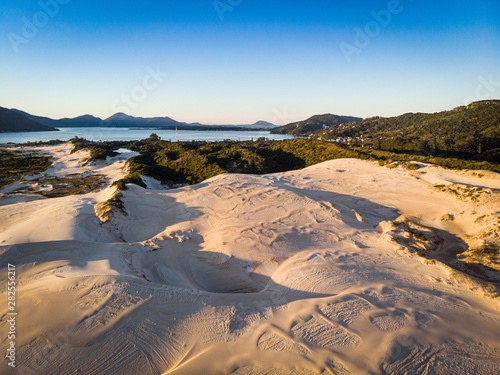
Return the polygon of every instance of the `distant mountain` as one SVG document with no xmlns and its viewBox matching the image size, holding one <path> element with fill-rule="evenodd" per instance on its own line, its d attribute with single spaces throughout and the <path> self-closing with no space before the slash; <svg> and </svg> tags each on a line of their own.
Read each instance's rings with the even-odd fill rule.
<svg viewBox="0 0 500 375">
<path fill-rule="evenodd" d="M 348 122 L 357 122 L 362 121 L 362 118 L 355 117 L 349 116 L 342 116 L 331 114 L 326 114 L 322 115 L 316 115 L 306 120 L 302 121 L 296 122 L 272 129 L 270 133 L 279 134 L 286 134 L 300 136 L 325 128 L 341 124 Z"/>
<path fill-rule="evenodd" d="M 57 128 L 70 127 L 94 127 L 101 126 L 102 119 L 95 117 L 91 115 L 85 115 L 74 118 L 65 118 L 56 120 L 46 117 L 32 115 L 23 111 L 16 109 L 12 109 L 12 111 L 16 112 L 32 120 L 44 125 Z"/>
<path fill-rule="evenodd" d="M 103 126 L 112 127 L 149 127 L 168 128 L 170 129 L 176 127 L 180 130 L 183 129 L 193 129 L 193 128 L 206 130 L 215 129 L 221 129 L 226 130 L 231 129 L 252 128 L 254 129 L 271 128 L 276 126 L 270 122 L 262 121 L 257 121 L 256 123 L 247 125 L 210 125 L 202 124 L 198 122 L 192 123 L 179 122 L 169 117 L 160 117 L 146 118 L 129 116 L 123 113 L 117 113 L 103 121 Z"/>
<path fill-rule="evenodd" d="M 32 115 L 21 110 L 13 109 L 11 110 L 41 124 L 57 128 L 74 127 L 108 127 L 131 128 L 155 128 L 187 130 L 241 130 L 264 129 L 275 127 L 274 124 L 264 121 L 259 121 L 250 125 L 206 125 L 198 122 L 192 123 L 179 122 L 169 117 L 154 117 L 150 118 L 138 117 L 134 117 L 121 112 L 115 114 L 104 120 L 90 115 L 85 115 L 74 118 L 53 119 L 46 117 Z"/>
<path fill-rule="evenodd" d="M 162 117 L 148 118 L 136 117 L 130 116 L 120 112 L 104 120 L 102 126 L 107 127 L 168 127 L 177 126 L 182 124 L 168 117 Z"/>
<path fill-rule="evenodd" d="M 59 130 L 49 126 L 46 126 L 35 121 L 20 114 L 6 108 L 0 107 L 0 133 L 7 132 L 23 132 L 46 131 L 57 131 Z"/>
<path fill-rule="evenodd" d="M 249 127 L 262 128 L 275 128 L 276 126 L 276 125 L 266 121 L 260 120 L 251 125 L 249 125 Z"/>
<path fill-rule="evenodd" d="M 66 118 L 59 120 L 55 120 L 58 121 L 64 124 L 68 124 L 67 128 L 68 127 L 88 127 L 101 126 L 102 121 L 101 119 L 91 115 L 86 115 L 81 116 L 74 118 Z M 65 127 L 67 126 L 63 126 L 59 125 L 59 127 Z"/>
</svg>

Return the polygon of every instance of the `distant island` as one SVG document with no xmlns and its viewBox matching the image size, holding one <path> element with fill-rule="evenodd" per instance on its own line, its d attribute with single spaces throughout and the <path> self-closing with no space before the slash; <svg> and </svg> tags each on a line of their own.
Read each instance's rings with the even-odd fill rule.
<svg viewBox="0 0 500 375">
<path fill-rule="evenodd" d="M 72 118 L 55 119 L 33 115 L 17 109 L 12 109 L 11 112 L 17 114 L 18 116 L 16 121 L 12 120 L 8 129 L 3 131 L 15 132 L 32 131 L 39 131 L 37 130 L 25 130 L 26 128 L 15 125 L 23 118 L 42 126 L 51 128 L 84 127 L 106 127 L 110 128 L 151 129 L 174 130 L 174 129 L 183 130 L 201 131 L 206 130 L 227 131 L 225 130 L 242 131 L 269 130 L 277 126 L 267 121 L 258 121 L 252 124 L 240 125 L 210 125 L 198 123 L 190 123 L 180 122 L 168 117 L 154 117 L 150 118 L 136 117 L 131 116 L 124 113 L 117 113 L 106 119 L 102 119 L 88 114 Z"/>
</svg>

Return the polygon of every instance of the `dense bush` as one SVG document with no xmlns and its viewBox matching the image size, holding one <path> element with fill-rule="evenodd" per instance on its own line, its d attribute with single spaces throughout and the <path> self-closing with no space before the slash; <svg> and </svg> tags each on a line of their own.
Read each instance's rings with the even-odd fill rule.
<svg viewBox="0 0 500 375">
<path fill-rule="evenodd" d="M 397 161 L 406 168 L 412 170 L 418 169 L 418 165 L 410 161 L 436 164 L 447 168 L 464 169 L 480 169 L 500 172 L 500 164 L 490 162 L 420 155 L 413 153 L 398 153 L 376 149 L 363 145 L 334 143 L 310 139 L 294 139 L 279 141 L 268 141 L 261 139 L 256 141 L 194 142 L 178 142 L 162 141 L 156 135 L 140 141 L 92 143 L 82 139 L 73 140 L 76 149 L 89 148 L 93 157 L 97 153 L 103 156 L 120 147 L 125 147 L 140 153 L 128 161 L 129 171 L 127 177 L 116 184 L 120 190 L 126 189 L 126 183 L 134 183 L 145 187 L 139 175 L 148 175 L 168 184 L 194 184 L 223 173 L 267 174 L 298 169 L 329 160 L 344 158 L 354 158 L 378 161 L 381 166 Z"/>
<path fill-rule="evenodd" d="M 1 188 L 12 183 L 26 175 L 30 175 L 42 172 L 52 165 L 51 161 L 51 156 L 34 153 L 27 153 L 2 149 L 0 149 L 0 188 Z"/>
<path fill-rule="evenodd" d="M 302 168 L 329 160 L 343 158 L 354 158 L 379 161 L 382 165 L 397 160 L 402 161 L 409 170 L 419 169 L 417 164 L 406 162 L 413 161 L 432 163 L 451 168 L 486 169 L 500 172 L 500 166 L 497 164 L 456 159 L 431 157 L 408 154 L 398 154 L 359 146 L 340 145 L 328 142 L 306 139 L 297 139 L 278 141 L 265 141 L 261 139 L 257 141 L 234 142 L 230 141 L 214 143 L 202 142 L 168 142 L 150 138 L 145 140 L 134 142 L 130 145 L 131 149 L 140 152 L 140 155 L 129 160 L 130 172 L 129 177 L 136 180 L 140 174 L 149 175 L 165 182 L 180 183 L 197 183 L 219 174 L 228 172 L 233 173 L 241 173 L 260 174 L 280 172 Z"/>
<path fill-rule="evenodd" d="M 127 142 L 92 142 L 80 137 L 76 137 L 70 140 L 73 145 L 72 153 L 76 152 L 83 149 L 88 149 L 90 152 L 90 157 L 89 161 L 100 160 L 104 160 L 108 157 L 113 157 L 119 154 L 114 151 L 118 148 L 128 144 Z"/>
</svg>

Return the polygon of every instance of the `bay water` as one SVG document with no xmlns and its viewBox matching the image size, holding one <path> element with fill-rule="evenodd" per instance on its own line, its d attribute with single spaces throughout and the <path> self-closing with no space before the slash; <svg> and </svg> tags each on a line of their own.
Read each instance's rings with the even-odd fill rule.
<svg viewBox="0 0 500 375">
<path fill-rule="evenodd" d="M 56 140 L 66 141 L 75 137 L 79 137 L 94 141 L 122 141 L 139 140 L 147 138 L 153 133 L 157 134 L 162 140 L 176 141 L 176 130 L 142 129 L 114 128 L 94 127 L 80 127 L 76 128 L 60 128 L 58 132 L 53 131 L 49 132 L 28 132 L 6 133 L 0 133 L 0 144 L 11 143 L 19 143 Z M 280 140 L 293 138 L 293 136 L 277 134 L 272 134 L 268 131 L 259 130 L 251 131 L 235 131 L 231 130 L 217 131 L 208 130 L 202 131 L 197 131 L 179 130 L 177 134 L 179 141 L 215 141 L 232 140 L 234 141 L 255 140 L 262 137 L 273 140 Z"/>
</svg>

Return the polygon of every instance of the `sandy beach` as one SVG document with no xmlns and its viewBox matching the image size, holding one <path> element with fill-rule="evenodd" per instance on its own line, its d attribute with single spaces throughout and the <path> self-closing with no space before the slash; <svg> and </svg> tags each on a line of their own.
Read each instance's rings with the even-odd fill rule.
<svg viewBox="0 0 500 375">
<path fill-rule="evenodd" d="M 105 218 L 98 206 L 117 193 L 112 183 L 126 175 L 127 154 L 87 165 L 88 150 L 70 154 L 71 144 L 38 148 L 53 155 L 54 165 L 44 173 L 51 177 L 103 175 L 102 186 L 88 193 L 48 198 L 35 192 L 52 187 L 35 182 L 37 175 L 0 190 L 0 219 L 1 301 L 7 301 L 7 264 L 16 265 L 16 370 L 21 374 L 427 374 L 500 374 L 500 342 L 499 255 L 482 264 L 472 250 L 487 241 L 500 244 L 500 174 L 484 171 L 453 171 L 425 164 L 413 172 L 395 164 L 385 166 L 354 159 L 331 160 L 302 170 L 266 175 L 223 174 L 196 185 L 167 190 L 157 181 L 147 178 L 148 190 L 133 184 L 121 193 L 122 209 L 114 207 Z M 0 328 L 2 348 L 8 347 L 8 304 L 0 304 Z M 5 360 L 1 363 L 0 374 L 14 373 Z"/>
</svg>

